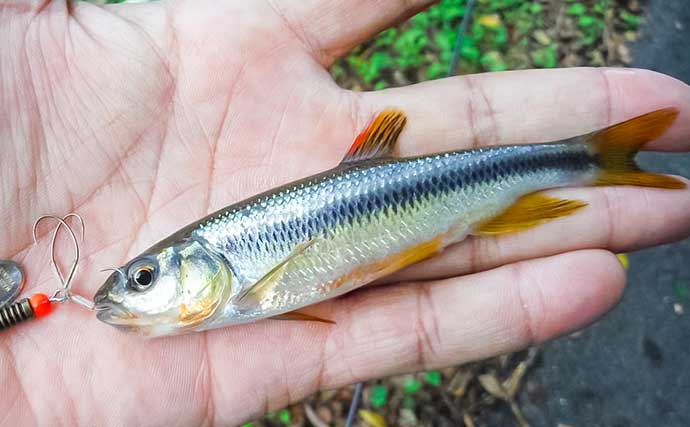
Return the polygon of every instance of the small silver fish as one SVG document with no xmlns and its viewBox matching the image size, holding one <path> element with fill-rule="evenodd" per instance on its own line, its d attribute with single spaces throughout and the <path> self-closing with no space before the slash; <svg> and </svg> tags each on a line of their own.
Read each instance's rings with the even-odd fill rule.
<svg viewBox="0 0 690 427">
<path fill-rule="evenodd" d="M 679 111 L 672 109 L 659 110 L 588 135 L 552 143 L 493 147 L 408 158 L 392 157 L 394 146 L 407 121 L 401 110 L 383 111 L 356 140 L 342 163 L 332 170 L 269 191 L 214 213 L 166 238 L 114 272 L 94 297 L 99 319 L 116 327 L 154 336 L 199 331 L 268 318 L 319 320 L 296 310 L 343 294 L 411 264 L 430 257 L 468 236 L 517 232 L 572 213 L 586 206 L 585 202 L 553 198 L 538 192 L 555 187 L 597 185 L 633 185 L 673 189 L 684 188 L 684 183 L 672 177 L 642 172 L 632 159 L 643 144 L 660 136 L 672 125 Z"/>
</svg>

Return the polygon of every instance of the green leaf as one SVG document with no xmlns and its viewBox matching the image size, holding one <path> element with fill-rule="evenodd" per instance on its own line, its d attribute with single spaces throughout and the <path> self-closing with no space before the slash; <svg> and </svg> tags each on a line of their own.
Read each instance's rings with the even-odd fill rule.
<svg viewBox="0 0 690 427">
<path fill-rule="evenodd" d="M 520 4 L 525 0 L 492 0 L 488 3 L 490 3 L 489 9 L 493 11 L 503 10 L 504 9 L 508 9 Z"/>
<path fill-rule="evenodd" d="M 374 90 L 382 90 L 388 87 L 388 83 L 386 81 L 382 80 L 378 81 L 377 81 L 374 86 Z"/>
<path fill-rule="evenodd" d="M 429 27 L 430 23 L 430 17 L 428 13 L 426 12 L 421 12 L 414 16 L 411 20 L 412 24 L 416 27 L 423 29 Z"/>
<path fill-rule="evenodd" d="M 451 4 L 444 7 L 442 11 L 443 12 L 441 16 L 444 21 L 450 21 L 458 19 L 464 17 L 466 10 L 464 6 L 457 4 L 455 0 Z"/>
<path fill-rule="evenodd" d="M 569 15 L 576 15 L 574 16 L 582 15 L 586 12 L 586 8 L 583 4 L 579 3 L 576 3 L 572 5 L 565 11 Z"/>
<path fill-rule="evenodd" d="M 499 52 L 493 51 L 489 52 L 481 56 L 480 62 L 484 67 L 490 71 L 494 72 L 503 71 L 507 70 L 508 68 Z"/>
<path fill-rule="evenodd" d="M 248 423 L 246 424 L 245 424 L 241 427 L 254 427 L 254 424 L 252 423 Z"/>
<path fill-rule="evenodd" d="M 471 34 L 474 39 L 478 41 L 483 39 L 484 36 L 486 32 L 485 27 L 478 22 L 474 22 L 471 29 Z"/>
<path fill-rule="evenodd" d="M 379 71 L 384 69 L 392 65 L 392 59 L 389 53 L 383 52 L 375 52 L 370 59 L 370 63 L 372 67 Z"/>
<path fill-rule="evenodd" d="M 398 34 L 398 30 L 394 28 L 386 30 L 379 34 L 376 39 L 375 44 L 378 47 L 382 47 L 389 46 L 393 44 Z"/>
<path fill-rule="evenodd" d="M 427 78 L 431 80 L 440 78 L 445 76 L 449 66 L 436 62 L 430 65 L 427 70 Z"/>
<path fill-rule="evenodd" d="M 556 67 L 557 63 L 557 44 L 552 44 L 552 45 L 542 48 L 535 50 L 532 54 L 532 59 L 535 66 L 545 68 L 552 68 Z"/>
<path fill-rule="evenodd" d="M 633 14 L 625 10 L 623 10 L 620 14 L 620 16 L 621 20 L 628 24 L 635 27 L 638 26 L 644 22 L 644 18 Z"/>
<path fill-rule="evenodd" d="M 452 30 L 450 31 L 440 31 L 435 34 L 434 40 L 437 48 L 439 48 L 443 52 L 452 52 L 454 46 L 456 35 L 456 31 Z"/>
<path fill-rule="evenodd" d="M 425 377 L 426 381 L 432 385 L 438 387 L 441 383 L 442 376 L 440 371 L 434 370 L 435 371 L 430 371 L 426 372 Z"/>
<path fill-rule="evenodd" d="M 419 380 L 413 377 L 407 377 L 404 381 L 403 385 L 404 389 L 405 392 L 409 394 L 414 394 L 418 392 L 421 388 L 422 384 Z"/>
<path fill-rule="evenodd" d="M 478 63 L 481 54 L 478 48 L 474 46 L 463 46 L 461 49 L 461 56 L 466 59 L 475 64 Z"/>
<path fill-rule="evenodd" d="M 384 385 L 377 385 L 372 388 L 370 400 L 372 407 L 377 408 L 384 406 L 387 402 L 388 396 L 388 388 Z"/>
<path fill-rule="evenodd" d="M 278 416 L 279 420 L 285 425 L 290 425 L 291 423 L 291 416 L 290 411 L 286 409 L 283 409 L 279 411 Z"/>
<path fill-rule="evenodd" d="M 502 25 L 495 29 L 495 38 L 494 40 L 496 44 L 500 45 L 504 45 L 507 43 L 508 39 L 508 35 L 506 27 Z"/>
<path fill-rule="evenodd" d="M 534 14 L 537 14 L 542 12 L 543 10 L 543 6 L 539 3 L 532 3 L 530 7 L 530 12 Z"/>
<path fill-rule="evenodd" d="M 390 55 L 385 52 L 375 52 L 368 61 L 360 58 L 353 58 L 351 63 L 356 69 L 359 75 L 361 76 L 365 83 L 371 83 L 379 77 L 383 71 L 393 65 L 393 61 Z"/>
<path fill-rule="evenodd" d="M 609 0 L 598 0 L 593 7 L 593 9 L 596 13 L 601 14 L 603 15 L 606 11 L 606 10 L 609 6 Z"/>
<path fill-rule="evenodd" d="M 579 17 L 578 24 L 581 28 L 588 28 L 593 26 L 597 24 L 598 20 L 592 16 L 588 15 L 583 15 Z"/>
<path fill-rule="evenodd" d="M 399 54 L 395 62 L 401 67 L 417 66 L 422 63 L 423 58 L 421 54 L 422 50 L 425 48 L 429 41 L 425 31 L 423 31 L 418 28 L 411 28 L 401 33 L 394 43 L 394 48 Z"/>
<path fill-rule="evenodd" d="M 405 396 L 402 402 L 402 406 L 405 408 L 410 409 L 414 409 L 416 405 L 416 403 L 413 397 L 409 396 Z"/>
</svg>

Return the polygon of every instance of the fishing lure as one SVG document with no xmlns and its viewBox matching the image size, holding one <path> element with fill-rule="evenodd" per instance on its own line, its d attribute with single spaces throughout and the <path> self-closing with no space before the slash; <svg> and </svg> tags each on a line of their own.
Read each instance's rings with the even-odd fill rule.
<svg viewBox="0 0 690 427">
<path fill-rule="evenodd" d="M 571 214 L 587 206 L 583 201 L 559 199 L 540 192 L 546 189 L 568 186 L 628 185 L 675 189 L 686 187 L 684 183 L 672 177 L 644 172 L 638 168 L 633 158 L 642 145 L 661 136 L 673 123 L 679 112 L 671 108 L 655 111 L 591 134 L 552 143 L 491 147 L 406 158 L 393 157 L 394 145 L 408 120 L 400 110 L 384 110 L 356 139 L 340 165 L 332 170 L 277 188 L 211 214 L 171 235 L 113 272 L 94 297 L 98 319 L 119 328 L 154 336 L 205 330 L 268 318 L 321 320 L 297 311 L 302 308 L 343 294 L 404 267 L 436 255 L 446 247 L 471 235 L 499 235 L 521 231 Z"/>
<path fill-rule="evenodd" d="M 67 222 L 71 218 L 76 218 L 80 222 L 82 239 L 84 234 L 84 221 L 78 214 L 71 213 L 61 218 L 46 214 L 40 217 L 34 222 L 33 233 L 34 243 L 38 241 L 36 233 L 38 225 L 44 220 L 53 219 L 58 223 L 53 232 L 51 243 L 51 265 L 61 286 L 50 296 L 42 293 L 36 293 L 31 296 L 12 303 L 22 290 L 24 283 L 24 275 L 20 266 L 12 261 L 0 261 L 0 330 L 6 329 L 33 318 L 42 318 L 53 312 L 53 304 L 73 301 L 93 311 L 93 304 L 82 296 L 72 293 L 71 284 L 79 262 L 80 253 L 78 241 L 74 232 Z M 56 262 L 56 240 L 61 227 L 66 228 L 74 244 L 75 258 L 66 277 L 62 272 Z"/>
</svg>

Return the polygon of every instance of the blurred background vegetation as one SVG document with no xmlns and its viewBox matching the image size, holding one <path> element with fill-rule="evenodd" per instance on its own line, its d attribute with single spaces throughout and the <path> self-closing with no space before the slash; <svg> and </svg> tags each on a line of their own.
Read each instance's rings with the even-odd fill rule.
<svg viewBox="0 0 690 427">
<path fill-rule="evenodd" d="M 632 60 L 627 44 L 636 40 L 645 21 L 643 0 L 476 0 L 460 50 L 457 74 L 492 72 L 520 69 L 583 66 L 625 66 Z M 530 425 L 521 412 L 516 397 L 529 375 L 529 369 L 539 358 L 539 349 L 533 348 L 523 352 L 456 367 L 370 381 L 365 384 L 363 398 L 355 425 L 373 427 L 400 426 L 476 427 L 489 425 L 488 416 L 493 411 L 511 411 L 517 426 Z M 467 0 L 441 0 L 438 4 L 363 44 L 333 65 L 331 74 L 342 87 L 354 90 L 377 90 L 445 77 L 448 72 L 457 40 L 460 23 L 467 12 Z M 344 425 L 354 387 L 350 386 L 342 389 L 320 392 L 300 403 L 270 414 L 244 427 L 340 427 Z M 100 3 L 121 3 L 129 0 L 91 0 Z M 626 265 L 628 259 L 621 255 L 621 261 Z"/>
<path fill-rule="evenodd" d="M 626 43 L 637 39 L 639 26 L 644 22 L 639 1 L 593 0 L 587 1 L 559 0 L 478 0 L 472 13 L 473 17 L 460 49 L 459 74 L 532 68 L 553 68 L 558 66 L 603 65 L 626 65 L 631 59 Z M 466 0 L 442 0 L 439 4 L 415 16 L 398 27 L 384 31 L 376 38 L 358 47 L 331 68 L 333 75 L 342 86 L 354 89 L 377 89 L 445 77 L 449 68 L 457 38 L 460 21 L 466 13 Z"/>
</svg>

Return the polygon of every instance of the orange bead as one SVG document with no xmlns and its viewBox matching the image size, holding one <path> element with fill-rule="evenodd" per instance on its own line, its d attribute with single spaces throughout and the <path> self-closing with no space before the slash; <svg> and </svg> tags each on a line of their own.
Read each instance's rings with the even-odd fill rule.
<svg viewBox="0 0 690 427">
<path fill-rule="evenodd" d="M 34 312 L 35 317 L 38 318 L 43 317 L 51 313 L 52 309 L 52 304 L 47 295 L 38 293 L 31 296 L 29 300 L 31 306 Z"/>
</svg>

